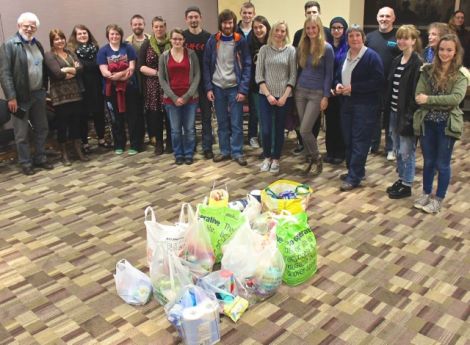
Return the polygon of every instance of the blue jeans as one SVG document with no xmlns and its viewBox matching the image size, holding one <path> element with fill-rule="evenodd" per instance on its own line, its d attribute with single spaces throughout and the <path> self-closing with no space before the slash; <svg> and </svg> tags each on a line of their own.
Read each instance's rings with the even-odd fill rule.
<svg viewBox="0 0 470 345">
<path fill-rule="evenodd" d="M 365 166 L 372 138 L 372 134 L 377 121 L 377 104 L 358 104 L 348 97 L 343 97 L 343 101 L 341 111 L 341 122 L 346 152 L 346 162 L 348 169 L 348 174 L 345 181 L 355 186 L 359 185 L 365 174 Z"/>
<path fill-rule="evenodd" d="M 423 190 L 425 194 L 431 194 L 433 185 L 434 176 L 437 170 L 438 173 L 436 197 L 443 199 L 445 197 L 450 180 L 451 174 L 451 168 L 450 164 L 455 138 L 450 137 L 445 135 L 446 121 L 437 122 L 429 121 L 424 121 L 424 133 L 420 138 L 421 147 L 424 159 L 423 172 Z"/>
<path fill-rule="evenodd" d="M 194 153 L 195 137 L 194 125 L 195 121 L 195 116 L 197 104 L 195 103 L 188 103 L 182 106 L 168 105 L 170 104 L 165 105 L 166 110 L 170 120 L 171 130 L 171 136 L 174 155 L 177 158 L 192 158 Z"/>
<path fill-rule="evenodd" d="M 272 106 L 268 101 L 266 96 L 260 94 L 259 97 L 260 121 L 262 134 L 262 139 L 263 153 L 265 158 L 280 159 L 282 149 L 284 141 L 284 130 L 286 117 L 288 112 L 291 107 L 293 97 L 289 97 L 283 107 Z M 272 140 L 273 136 L 275 140 Z"/>
<path fill-rule="evenodd" d="M 237 102 L 236 98 L 238 91 L 238 87 L 223 89 L 215 85 L 214 85 L 213 91 L 215 98 L 215 107 L 218 125 L 218 133 L 220 153 L 225 156 L 231 155 L 233 159 L 243 156 L 243 106 L 241 102 Z"/>
<path fill-rule="evenodd" d="M 390 115 L 390 135 L 392 139 L 393 149 L 397 155 L 397 170 L 399 178 L 406 185 L 411 186 L 414 180 L 415 174 L 416 152 L 416 138 L 413 136 L 401 136 L 398 132 L 398 120 L 397 113 L 391 110 Z"/>
</svg>

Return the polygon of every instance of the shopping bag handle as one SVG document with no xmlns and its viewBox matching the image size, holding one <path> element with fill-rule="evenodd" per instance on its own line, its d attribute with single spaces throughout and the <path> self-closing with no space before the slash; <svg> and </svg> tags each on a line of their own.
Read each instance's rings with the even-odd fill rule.
<svg viewBox="0 0 470 345">
<path fill-rule="evenodd" d="M 145 217 L 145 221 L 148 221 L 148 215 L 150 212 L 151 216 L 151 219 L 149 219 L 153 222 L 156 222 L 156 219 L 154 211 L 152 207 L 150 206 L 148 206 L 145 210 L 145 214 L 144 212 Z"/>
<path fill-rule="evenodd" d="M 185 223 L 186 218 L 188 224 L 194 220 L 194 212 L 192 207 L 190 203 L 183 203 L 181 207 L 181 209 L 179 219 L 179 223 Z"/>
<path fill-rule="evenodd" d="M 116 273 L 119 271 L 117 270 L 121 271 L 127 266 L 128 262 L 126 259 L 123 259 L 119 260 L 116 264 Z"/>
</svg>

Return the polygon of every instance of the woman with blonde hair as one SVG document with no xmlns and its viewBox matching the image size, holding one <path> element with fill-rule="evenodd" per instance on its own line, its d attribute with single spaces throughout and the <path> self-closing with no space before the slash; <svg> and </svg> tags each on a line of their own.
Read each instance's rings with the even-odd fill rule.
<svg viewBox="0 0 470 345">
<path fill-rule="evenodd" d="M 385 106 L 385 110 L 390 120 L 390 124 L 389 128 L 393 146 L 397 159 L 397 164 L 398 180 L 386 190 L 390 199 L 398 199 L 411 196 L 412 186 L 415 175 L 415 163 L 416 141 L 413 130 L 413 115 L 418 106 L 414 99 L 416 87 L 419 77 L 422 60 L 418 54 L 421 50 L 421 46 L 420 33 L 414 25 L 402 25 L 397 31 L 396 35 L 398 47 L 402 53 L 393 60 L 391 66 L 388 78 L 388 91 Z"/>
<path fill-rule="evenodd" d="M 334 62 L 334 51 L 331 45 L 325 41 L 322 21 L 319 16 L 308 16 L 304 23 L 304 27 L 297 53 L 297 58 L 300 71 L 296 86 L 295 101 L 300 121 L 300 132 L 306 152 L 307 161 L 306 174 L 310 173 L 313 165 L 315 164 L 315 169 L 312 176 L 318 176 L 322 171 L 322 158 L 319 152 L 316 138 L 311 131 L 321 112 L 327 108 L 333 78 Z"/>
<path fill-rule="evenodd" d="M 428 32 L 428 45 L 425 49 L 423 53 L 424 61 L 427 63 L 432 63 L 435 55 L 435 51 L 438 43 L 441 37 L 452 32 L 448 24 L 439 22 L 434 22 L 429 25 Z"/>
<path fill-rule="evenodd" d="M 416 90 L 416 102 L 420 107 L 414 114 L 413 124 L 415 133 L 419 138 L 424 159 L 423 170 L 423 194 L 414 202 L 414 207 L 429 213 L 435 213 L 439 212 L 449 184 L 451 175 L 451 168 L 450 164 L 455 141 L 461 137 L 463 129 L 463 113 L 459 106 L 465 96 L 470 77 L 467 69 L 462 66 L 463 50 L 457 35 L 453 34 L 443 35 L 438 43 L 435 57 L 432 64 L 423 66 Z M 434 178 L 436 171 L 438 176 L 435 197 L 431 196 Z"/>
<path fill-rule="evenodd" d="M 288 45 L 289 39 L 289 33 L 287 24 L 284 20 L 274 24 L 269 34 L 267 44 L 261 47 L 259 51 L 255 77 L 256 81 L 260 88 L 260 98 L 259 102 L 264 160 L 260 170 L 263 172 L 279 173 L 280 168 L 279 162 L 284 141 L 284 128 L 286 116 L 292 102 L 292 91 L 295 85 L 297 73 L 296 68 L 295 47 Z"/>
</svg>

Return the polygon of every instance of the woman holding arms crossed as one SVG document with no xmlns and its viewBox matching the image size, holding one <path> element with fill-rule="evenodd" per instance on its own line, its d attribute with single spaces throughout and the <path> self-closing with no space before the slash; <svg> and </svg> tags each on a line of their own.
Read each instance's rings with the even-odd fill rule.
<svg viewBox="0 0 470 345">
<path fill-rule="evenodd" d="M 45 54 L 45 61 L 50 77 L 50 93 L 53 105 L 56 113 L 57 131 L 57 138 L 60 145 L 62 157 L 62 161 L 65 166 L 71 165 L 67 152 L 66 145 L 67 139 L 72 139 L 76 153 L 81 161 L 87 161 L 90 159 L 84 155 L 81 150 L 80 129 L 81 117 L 85 116 L 84 109 L 82 105 L 82 96 L 83 86 L 80 79 L 77 76 L 82 67 L 75 54 L 70 51 L 66 48 L 66 41 L 65 34 L 60 29 L 52 29 L 49 34 L 51 50 Z"/>
<path fill-rule="evenodd" d="M 413 123 L 415 135 L 419 137 L 424 160 L 423 169 L 423 194 L 414 202 L 414 207 L 429 213 L 438 213 L 445 197 L 450 180 L 451 174 L 450 164 L 455 141 L 461 137 L 463 129 L 463 113 L 459 106 L 465 96 L 470 77 L 468 70 L 462 67 L 463 50 L 458 37 L 454 34 L 443 35 L 438 43 L 435 57 L 432 64 L 423 66 L 416 90 L 416 102 L 420 107 L 414 114 L 414 119 Z M 431 196 L 434 178 L 437 170 L 437 189 L 434 197 Z"/>
</svg>

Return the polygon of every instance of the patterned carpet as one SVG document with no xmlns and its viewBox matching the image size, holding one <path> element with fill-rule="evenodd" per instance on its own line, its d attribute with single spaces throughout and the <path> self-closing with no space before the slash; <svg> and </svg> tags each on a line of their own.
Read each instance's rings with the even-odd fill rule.
<svg viewBox="0 0 470 345">
<path fill-rule="evenodd" d="M 443 210 L 438 216 L 428 215 L 411 208 L 413 198 L 420 193 L 422 160 L 419 152 L 417 180 L 413 189 L 414 197 L 400 200 L 390 200 L 384 191 L 396 178 L 394 165 L 380 156 L 370 156 L 367 165 L 367 177 L 361 188 L 348 193 L 339 192 L 339 176 L 345 168 L 326 165 L 323 174 L 312 180 L 301 176 L 301 158 L 288 154 L 294 146 L 293 139 L 288 139 L 279 177 L 259 172 L 258 150 L 246 148 L 249 165 L 242 168 L 233 162 L 215 163 L 204 160 L 199 152 L 193 166 L 175 166 L 170 155 L 155 157 L 151 148 L 135 156 L 115 156 L 112 152 L 94 153 L 89 163 L 74 162 L 71 167 L 64 167 L 57 160 L 53 171 L 42 171 L 31 177 L 20 174 L 15 164 L 7 160 L 0 164 L 0 344 L 179 344 L 177 334 L 167 321 L 162 307 L 154 300 L 142 307 L 128 306 L 116 295 L 113 276 L 116 262 L 123 257 L 146 272 L 144 210 L 149 204 L 155 207 L 159 220 L 175 221 L 182 201 L 195 204 L 209 193 L 214 181 L 219 185 L 226 184 L 233 200 L 243 197 L 249 190 L 262 188 L 280 177 L 309 183 L 315 190 L 309 209 L 310 224 L 317 237 L 319 272 L 308 282 L 294 289 L 283 285 L 276 295 L 246 312 L 238 323 L 222 318 L 222 344 L 364 344 L 453 344 L 457 345 L 470 344 L 470 141 L 466 139 L 456 145 L 453 163 L 453 176 Z M 470 134 L 470 123 L 466 123 L 466 132 Z"/>
</svg>

